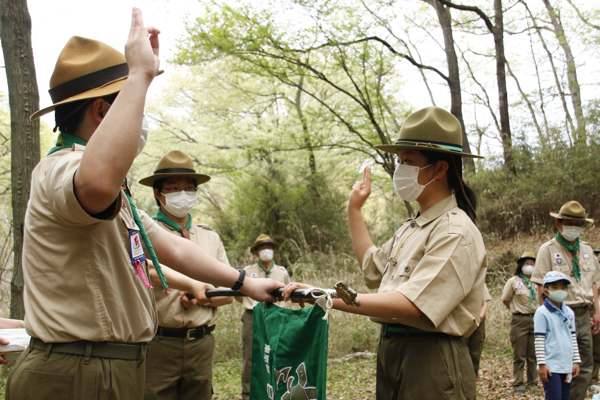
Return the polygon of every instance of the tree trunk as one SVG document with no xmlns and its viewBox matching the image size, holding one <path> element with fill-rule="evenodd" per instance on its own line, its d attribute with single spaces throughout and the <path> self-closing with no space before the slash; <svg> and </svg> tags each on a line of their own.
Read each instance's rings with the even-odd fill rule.
<svg viewBox="0 0 600 400">
<path fill-rule="evenodd" d="M 554 30 L 556 36 L 565 55 L 567 64 L 567 74 L 574 112 L 577 123 L 577 128 L 573 135 L 575 142 L 585 144 L 586 142 L 586 124 L 583 114 L 579 83 L 578 83 L 576 67 L 573 56 L 561 23 L 560 17 L 548 0 L 542 0 L 547 8 Z"/>
<path fill-rule="evenodd" d="M 301 76 L 301 79 L 299 83 L 294 104 L 301 124 L 303 133 L 304 143 L 309 154 L 309 158 L 308 162 L 312 177 L 316 175 L 316 162 L 314 152 L 310 138 L 307 121 L 303 113 L 301 105 L 301 99 L 302 89 L 304 81 L 304 76 Z"/>
<path fill-rule="evenodd" d="M 451 108 L 450 112 L 459 120 L 462 128 L 462 132 L 463 152 L 471 153 L 471 151 L 467 135 L 462 112 L 462 95 L 460 79 L 460 73 L 453 36 L 450 13 L 450 9 L 437 1 L 433 1 L 432 4 L 436 10 L 441 28 L 442 28 L 444 40 L 444 45 L 448 67 L 448 80 L 451 96 Z M 467 171 L 471 172 L 475 172 L 474 161 L 472 158 L 465 158 L 463 162 Z"/>
<path fill-rule="evenodd" d="M 14 248 L 14 262 L 11 286 L 11 318 L 24 319 L 23 295 L 22 253 L 24 216 L 30 192 L 31 174 L 40 158 L 39 120 L 30 121 L 29 116 L 40 107 L 31 40 L 31 22 L 26 0 L 0 0 L 0 37 L 2 45 L 9 91 L 9 99 L 11 122 L 11 171 Z"/>
<path fill-rule="evenodd" d="M 504 46 L 503 35 L 504 31 L 503 26 L 503 19 L 502 0 L 494 0 L 495 20 L 495 25 L 492 33 L 494 38 L 496 58 L 496 72 L 498 88 L 499 102 L 499 108 L 501 132 L 501 136 L 503 147 L 504 160 L 505 166 L 512 174 L 517 174 L 512 155 L 512 137 L 510 125 L 508 104 L 506 80 L 506 75 Z"/>
</svg>

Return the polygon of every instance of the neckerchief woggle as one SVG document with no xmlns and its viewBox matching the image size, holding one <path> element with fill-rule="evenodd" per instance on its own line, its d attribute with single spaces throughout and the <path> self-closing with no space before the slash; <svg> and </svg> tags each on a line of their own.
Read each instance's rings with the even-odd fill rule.
<svg viewBox="0 0 600 400">
<path fill-rule="evenodd" d="M 266 274 L 266 278 L 269 278 L 269 275 L 274 265 L 274 261 L 272 261 L 271 266 L 267 269 L 264 268 L 260 263 L 261 262 L 257 262 L 257 264 L 261 270 L 262 269 Z"/>
<path fill-rule="evenodd" d="M 181 226 L 180 226 L 176 223 L 167 215 L 163 212 L 161 208 L 159 208 L 156 215 L 151 218 L 153 219 L 162 222 L 166 224 L 176 230 L 180 233 L 182 228 Z M 191 216 L 188 213 L 188 219 L 186 223 L 184 228 L 188 230 L 191 228 L 192 220 Z"/>
<path fill-rule="evenodd" d="M 150 256 L 163 287 L 163 291 L 169 293 L 171 288 L 168 288 L 167 282 L 151 243 L 137 211 L 137 208 L 133 202 L 125 179 L 122 185 L 126 196 L 130 205 L 133 217 L 135 222 L 139 228 L 141 237 L 146 249 Z M 87 142 L 80 138 L 66 133 L 61 133 L 58 137 L 55 146 L 46 154 L 49 155 L 59 150 L 72 147 L 75 144 L 86 146 Z M 137 271 L 145 286 L 151 287 L 145 276 L 143 276 L 139 262 L 136 263 Z"/>
<path fill-rule="evenodd" d="M 532 299 L 535 299 L 536 303 L 536 304 L 540 305 L 537 298 L 537 294 L 534 289 L 533 285 L 525 276 L 521 271 L 519 275 L 521 278 L 528 286 L 530 293 L 529 308 L 531 308 L 532 303 Z"/>
<path fill-rule="evenodd" d="M 574 275 L 578 283 L 581 279 L 579 267 L 578 252 L 580 248 L 579 236 L 576 240 L 575 246 L 569 245 L 560 234 L 560 231 L 558 231 L 556 237 L 560 244 L 568 251 L 570 255 L 573 260 Z"/>
</svg>

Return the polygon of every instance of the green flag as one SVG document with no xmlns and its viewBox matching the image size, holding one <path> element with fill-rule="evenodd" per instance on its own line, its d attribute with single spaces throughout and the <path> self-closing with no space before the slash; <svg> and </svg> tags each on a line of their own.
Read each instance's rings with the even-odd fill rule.
<svg viewBox="0 0 600 400">
<path fill-rule="evenodd" d="M 250 400 L 326 400 L 326 385 L 328 334 L 328 321 L 323 319 L 325 312 L 323 308 L 316 304 L 310 308 L 294 310 L 275 306 L 265 308 L 263 302 L 254 306 L 253 319 L 253 338 Z"/>
</svg>

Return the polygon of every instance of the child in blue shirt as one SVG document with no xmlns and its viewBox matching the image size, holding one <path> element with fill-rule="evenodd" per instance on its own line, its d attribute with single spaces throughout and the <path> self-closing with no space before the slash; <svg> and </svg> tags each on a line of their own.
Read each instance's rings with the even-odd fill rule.
<svg viewBox="0 0 600 400">
<path fill-rule="evenodd" d="M 579 374 L 581 362 L 576 337 L 574 310 L 562 303 L 567 296 L 567 286 L 572 284 L 561 271 L 549 271 L 543 279 L 543 296 L 545 300 L 543 305 L 536 310 L 534 318 L 535 349 L 538 367 L 538 373 L 544 388 L 546 400 L 568 400 L 571 388 L 571 380 Z"/>
</svg>

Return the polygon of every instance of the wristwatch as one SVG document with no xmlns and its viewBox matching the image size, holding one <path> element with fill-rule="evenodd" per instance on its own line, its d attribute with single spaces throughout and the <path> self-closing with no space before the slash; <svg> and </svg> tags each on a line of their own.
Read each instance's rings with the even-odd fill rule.
<svg viewBox="0 0 600 400">
<path fill-rule="evenodd" d="M 246 270 L 242 269 L 237 270 L 240 272 L 238 279 L 232 288 L 232 290 L 236 291 L 240 289 L 243 284 L 244 279 L 246 274 Z"/>
</svg>

